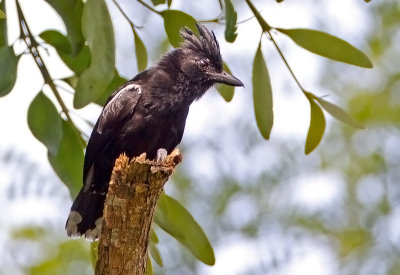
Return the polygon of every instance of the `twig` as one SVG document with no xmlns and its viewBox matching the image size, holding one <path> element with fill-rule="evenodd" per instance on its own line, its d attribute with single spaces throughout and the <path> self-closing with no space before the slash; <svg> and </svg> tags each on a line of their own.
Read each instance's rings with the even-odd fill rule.
<svg viewBox="0 0 400 275">
<path fill-rule="evenodd" d="M 237 22 L 237 25 L 244 23 L 251 20 L 252 19 L 256 17 L 254 16 L 252 16 L 250 17 Z"/>
<path fill-rule="evenodd" d="M 219 23 L 224 24 L 221 22 L 222 18 L 218 17 L 217 18 L 206 20 L 200 20 L 197 22 L 202 23 Z"/>
<path fill-rule="evenodd" d="M 246 0 L 246 2 L 252 11 L 254 15 L 259 23 L 263 31 L 264 32 L 262 33 L 267 32 L 271 41 L 272 41 L 280 56 L 284 62 L 289 71 L 293 77 L 295 81 L 303 93 L 307 96 L 307 92 L 302 86 L 295 75 L 288 63 L 282 52 L 276 42 L 271 33 L 271 29 L 275 29 L 269 25 L 261 15 L 257 9 L 255 7 L 250 0 Z"/>
<path fill-rule="evenodd" d="M 161 15 L 161 12 L 158 11 L 153 8 L 143 1 L 141 0 L 137 0 L 137 1 L 148 9 L 155 13 L 159 15 Z"/>
<path fill-rule="evenodd" d="M 295 81 L 299 87 L 302 91 L 304 93 L 306 93 L 306 91 L 302 86 L 295 75 L 287 61 L 280 49 L 272 35 L 270 31 L 271 30 L 267 30 L 267 34 L 268 33 L 270 38 L 278 52 L 280 56 L 284 62 L 289 71 L 293 77 Z"/>
<path fill-rule="evenodd" d="M 80 140 L 83 147 L 85 146 L 85 142 L 82 137 L 80 131 L 76 127 L 71 118 L 69 114 L 69 111 L 62 99 L 50 74 L 47 68 L 44 63 L 42 58 L 38 50 L 39 45 L 32 34 L 23 13 L 18 0 L 16 2 L 20 32 L 21 39 L 24 41 L 30 52 L 43 77 L 45 84 L 49 85 L 55 97 L 67 119 L 67 121 L 72 127 L 75 131 Z"/>
<path fill-rule="evenodd" d="M 59 84 L 55 83 L 56 87 L 63 90 L 69 94 L 72 95 L 74 94 L 74 92 L 66 88 Z"/>
<path fill-rule="evenodd" d="M 77 117 L 87 124 L 89 126 L 92 128 L 94 128 L 95 124 L 91 121 L 85 118 L 80 114 L 77 112 L 73 110 L 71 110 L 71 114 Z M 86 135 L 84 131 L 81 131 L 83 135 L 84 135 L 88 138 L 90 137 Z"/>
<path fill-rule="evenodd" d="M 113 2 L 116 6 L 123 16 L 128 22 L 130 25 L 132 29 L 137 28 L 142 28 L 138 26 L 137 26 L 132 22 L 124 11 L 121 7 L 116 0 L 112 0 Z"/>
</svg>

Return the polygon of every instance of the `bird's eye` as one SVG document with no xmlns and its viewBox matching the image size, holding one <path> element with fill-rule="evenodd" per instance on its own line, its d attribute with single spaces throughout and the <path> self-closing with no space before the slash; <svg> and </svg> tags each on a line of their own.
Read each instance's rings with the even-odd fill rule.
<svg viewBox="0 0 400 275">
<path fill-rule="evenodd" d="M 200 70 L 204 70 L 203 71 L 207 69 L 209 66 L 209 65 L 208 61 L 204 60 L 200 60 L 198 63 L 198 68 L 199 66 Z"/>
</svg>

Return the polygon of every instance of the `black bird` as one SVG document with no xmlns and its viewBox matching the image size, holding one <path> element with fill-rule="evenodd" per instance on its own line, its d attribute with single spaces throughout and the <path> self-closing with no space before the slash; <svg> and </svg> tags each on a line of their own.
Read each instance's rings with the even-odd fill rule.
<svg viewBox="0 0 400 275">
<path fill-rule="evenodd" d="M 240 80 L 222 70 L 223 65 L 218 42 L 214 34 L 202 25 L 196 24 L 199 33 L 197 37 L 189 28 L 183 28 L 181 32 L 184 41 L 180 48 L 175 49 L 167 54 L 154 66 L 140 73 L 116 90 L 108 99 L 95 125 L 88 143 L 85 155 L 83 174 L 83 186 L 73 204 L 66 225 L 67 235 L 77 237 L 83 235 L 90 239 L 97 239 L 100 235 L 104 204 L 109 182 L 115 161 L 121 153 L 125 153 L 128 157 L 138 156 L 145 152 L 149 159 L 160 158 L 170 153 L 181 141 L 189 108 L 192 102 L 201 98 L 213 84 L 222 83 L 233 86 L 244 86 Z"/>
</svg>

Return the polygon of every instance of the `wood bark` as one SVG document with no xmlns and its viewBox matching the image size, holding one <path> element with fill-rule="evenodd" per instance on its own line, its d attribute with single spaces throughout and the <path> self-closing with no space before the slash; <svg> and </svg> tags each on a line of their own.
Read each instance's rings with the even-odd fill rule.
<svg viewBox="0 0 400 275">
<path fill-rule="evenodd" d="M 95 275 L 132 274 L 146 274 L 147 252 L 153 215 L 159 196 L 163 189 L 165 183 L 173 172 L 176 165 L 182 160 L 182 156 L 177 148 L 162 162 L 157 165 L 154 161 L 146 160 L 145 154 L 130 160 L 127 156 L 122 155 L 116 160 L 113 172 L 111 178 L 103 214 L 102 229 L 98 249 L 98 259 L 95 271 Z"/>
</svg>

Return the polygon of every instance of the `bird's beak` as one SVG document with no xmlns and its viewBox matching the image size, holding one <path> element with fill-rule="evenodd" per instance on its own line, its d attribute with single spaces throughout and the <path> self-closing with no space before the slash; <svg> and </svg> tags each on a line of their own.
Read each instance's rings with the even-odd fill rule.
<svg viewBox="0 0 400 275">
<path fill-rule="evenodd" d="M 244 86 L 244 85 L 239 79 L 232 75 L 224 71 L 220 72 L 222 73 L 212 73 L 210 76 L 212 80 L 218 83 L 221 83 L 226 84 L 232 86 Z"/>
</svg>

